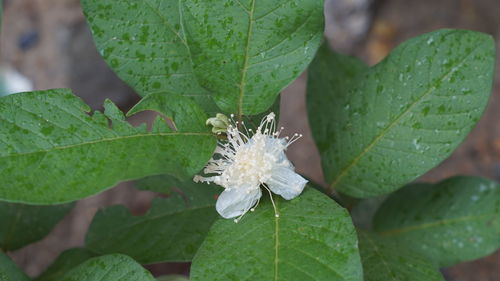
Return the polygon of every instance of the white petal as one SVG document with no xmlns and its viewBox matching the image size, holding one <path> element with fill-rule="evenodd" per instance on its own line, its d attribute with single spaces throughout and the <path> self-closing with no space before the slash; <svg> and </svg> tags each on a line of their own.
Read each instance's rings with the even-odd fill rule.
<svg viewBox="0 0 500 281">
<path fill-rule="evenodd" d="M 256 204 L 256 203 L 261 196 L 261 191 L 259 187 L 249 186 L 243 186 L 227 189 L 220 194 L 216 203 L 216 210 L 222 217 L 227 218 L 231 218 L 239 216 L 245 213 Z"/>
<path fill-rule="evenodd" d="M 273 170 L 271 178 L 266 181 L 266 184 L 271 191 L 276 194 L 281 195 L 284 199 L 289 200 L 293 199 L 300 194 L 303 190 L 305 186 L 308 181 L 302 177 L 298 174 L 293 171 L 295 170 L 285 167 L 279 167 Z"/>
</svg>

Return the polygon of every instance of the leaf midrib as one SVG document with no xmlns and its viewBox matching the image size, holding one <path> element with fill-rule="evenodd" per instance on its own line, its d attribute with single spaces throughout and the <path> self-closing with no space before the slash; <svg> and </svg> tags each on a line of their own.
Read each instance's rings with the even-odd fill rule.
<svg viewBox="0 0 500 281">
<path fill-rule="evenodd" d="M 156 133 L 140 134 L 128 136 L 119 136 L 111 138 L 107 138 L 74 144 L 64 146 L 60 146 L 54 147 L 50 149 L 36 151 L 23 153 L 18 153 L 1 156 L 0 155 L 0 159 L 5 158 L 21 156 L 32 155 L 42 153 L 48 153 L 59 150 L 71 149 L 72 148 L 89 145 L 108 142 L 119 141 L 127 139 L 139 138 L 146 137 L 171 136 L 190 136 L 188 135 L 197 136 L 213 136 L 209 133 L 191 133 L 173 132 L 170 133 Z"/>
<path fill-rule="evenodd" d="M 374 146 L 395 126 L 399 123 L 399 121 L 407 115 L 416 106 L 421 102 L 428 96 L 433 93 L 437 86 L 433 86 L 419 98 L 417 99 L 392 122 L 376 136 L 368 146 L 356 157 L 352 161 L 346 168 L 342 169 L 338 175 L 334 179 L 328 188 L 330 192 L 333 192 L 343 177 L 345 177 L 351 169 L 355 167 L 358 162 L 363 158 L 365 154 L 369 153 Z M 438 81 L 443 82 L 447 78 L 457 71 L 459 66 L 461 65 L 473 54 L 481 47 L 486 43 L 484 41 L 482 44 L 478 45 L 468 54 L 460 61 L 454 66 L 450 67 L 450 71 L 442 76 L 442 78 Z"/>
<path fill-rule="evenodd" d="M 468 216 L 438 220 L 426 223 L 408 226 L 406 227 L 397 228 L 379 232 L 380 235 L 387 236 L 394 236 L 413 231 L 426 229 L 440 226 L 444 226 L 455 223 L 461 222 L 465 222 L 471 220 L 477 220 L 488 217 L 492 217 L 496 215 L 496 213 L 490 213 L 486 214 L 482 214 L 477 216 Z"/>
<path fill-rule="evenodd" d="M 256 0 L 252 0 L 251 8 L 248 12 L 249 16 L 249 24 L 247 32 L 247 40 L 245 49 L 245 53 L 244 58 L 245 56 L 244 64 L 242 70 L 242 75 L 239 86 L 240 90 L 239 92 L 238 111 L 238 120 L 241 121 L 243 113 L 243 98 L 245 94 L 246 76 L 248 69 L 249 55 L 250 43 L 252 35 L 253 24 L 254 20 L 255 4 Z"/>
</svg>

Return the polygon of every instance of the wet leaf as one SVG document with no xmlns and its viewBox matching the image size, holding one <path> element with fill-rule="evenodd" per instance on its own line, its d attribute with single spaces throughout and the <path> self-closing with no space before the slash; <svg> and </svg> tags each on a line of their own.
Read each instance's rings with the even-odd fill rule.
<svg viewBox="0 0 500 281">
<path fill-rule="evenodd" d="M 322 39 L 324 27 L 323 12 L 323 0 L 269 0 L 265 1 L 247 0 L 242 1 L 226 0 L 208 0 L 206 1 L 183 1 L 183 27 L 192 57 L 193 67 L 201 85 L 213 92 L 216 103 L 224 111 L 238 115 L 250 115 L 260 113 L 270 107 L 278 93 L 299 76 L 311 61 Z"/>
<path fill-rule="evenodd" d="M 57 280 L 69 271 L 78 265 L 98 255 L 86 249 L 82 248 L 74 248 L 65 251 L 57 257 L 57 259 L 48 267 L 46 271 L 42 273 L 39 277 L 34 280 L 38 281 L 48 281 Z"/>
<path fill-rule="evenodd" d="M 0 184 L 0 198 L 7 201 L 50 204 L 72 201 L 98 193 L 123 180 L 135 179 L 154 174 L 168 173 L 181 177 L 190 177 L 201 169 L 212 154 L 215 147 L 216 140 L 205 125 L 206 115 L 195 103 L 179 96 L 166 102 L 169 97 L 162 95 L 150 95 L 133 108 L 128 115 L 145 110 L 156 110 L 164 116 L 172 117 L 177 130 L 171 129 L 160 115 L 149 132 L 144 125 L 135 128 L 126 122 L 123 114 L 111 101 L 105 101 L 105 113 L 96 112 L 90 117 L 88 107 L 68 90 L 54 90 L 22 93 L 0 98 L 0 176 L 3 180 Z"/>
<path fill-rule="evenodd" d="M 105 60 L 118 76 L 135 89 L 139 95 L 144 96 L 154 93 L 160 93 L 166 95 L 173 93 L 193 98 L 209 112 L 217 111 L 209 93 L 199 85 L 193 72 L 189 50 L 181 24 L 179 1 L 147 0 L 142 1 L 88 0 L 82 0 L 81 4 L 94 38 L 96 46 Z"/>
<path fill-rule="evenodd" d="M 392 242 L 388 240 L 382 239 L 371 233 L 365 232 L 358 232 L 360 252 L 363 265 L 364 275 L 364 281 L 389 281 L 444 281 L 443 277 L 436 266 L 425 258 L 406 249 L 404 245 Z"/>
<path fill-rule="evenodd" d="M 145 269 L 131 258 L 124 255 L 114 254 L 116 255 L 109 255 L 93 258 L 86 261 L 66 273 L 62 278 L 56 279 L 56 281 L 156 281 L 154 277 Z"/>
<path fill-rule="evenodd" d="M 335 53 L 324 46 L 318 54 L 309 71 L 308 106 L 312 131 L 322 157 L 324 172 L 331 189 L 356 197 L 371 197 L 393 191 L 416 178 L 446 159 L 463 140 L 481 116 L 491 92 L 494 58 L 494 43 L 491 36 L 476 32 L 460 30 L 440 30 L 408 40 L 392 51 L 389 56 L 380 63 L 368 69 L 358 61 Z"/>
<path fill-rule="evenodd" d="M 276 207 L 280 217 L 275 216 L 270 200 L 263 200 L 254 212 L 246 214 L 238 224 L 231 220 L 221 219 L 216 222 L 196 255 L 191 268 L 191 280 L 284 280 L 288 281 L 301 280 L 341 280 L 346 281 L 363 279 L 356 234 L 348 213 L 328 197 L 313 189 L 307 189 L 304 193 L 291 201 L 275 198 Z"/>
<path fill-rule="evenodd" d="M 415 184 L 409 185 L 390 196 L 375 215 L 374 224 L 374 229 L 387 239 L 398 242 L 429 259 L 440 266 L 448 266 L 465 261 L 476 259 L 490 254 L 500 248 L 500 187 L 497 183 L 484 179 L 473 177 L 455 177 L 436 184 Z"/>
<path fill-rule="evenodd" d="M 170 195 L 165 199 L 156 198 L 148 213 L 142 216 L 132 216 L 124 206 L 113 206 L 99 211 L 94 218 L 86 237 L 86 247 L 99 254 L 121 253 L 130 256 L 142 264 L 146 264 L 170 261 L 190 261 L 203 241 L 213 223 L 219 216 L 215 210 L 215 199 L 220 190 L 218 186 L 194 183 L 190 180 L 182 182 L 168 176 L 149 177 L 141 187 L 151 190 L 160 191 Z"/>
</svg>

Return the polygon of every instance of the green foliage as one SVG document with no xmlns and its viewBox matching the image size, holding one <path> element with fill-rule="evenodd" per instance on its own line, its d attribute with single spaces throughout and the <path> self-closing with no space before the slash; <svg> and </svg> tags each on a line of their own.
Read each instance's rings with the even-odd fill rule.
<svg viewBox="0 0 500 281">
<path fill-rule="evenodd" d="M 139 95 L 144 96 L 154 93 L 168 94 L 175 93 L 185 96 L 190 96 L 206 107 L 212 100 L 208 92 L 199 86 L 193 72 L 189 51 L 184 32 L 181 28 L 181 21 L 179 1 L 148 0 L 142 1 L 88 0 L 82 0 L 81 4 L 92 32 L 96 46 L 106 61 L 121 78 L 135 89 Z"/>
<path fill-rule="evenodd" d="M 0 202 L 0 249 L 4 251 L 10 251 L 18 249 L 45 237 L 52 229 L 72 208 L 74 204 L 70 204 L 51 206 L 34 206 L 12 203 Z"/>
<path fill-rule="evenodd" d="M 197 184 L 191 181 L 181 182 L 167 176 L 148 178 L 142 186 L 147 188 L 152 186 L 157 190 L 171 195 L 165 199 L 154 199 L 152 209 L 144 216 L 132 216 L 124 206 L 116 206 L 104 209 L 98 212 L 93 221 L 86 238 L 86 246 L 93 251 L 103 254 L 114 253 L 122 253 L 130 256 L 141 263 L 146 264 L 170 261 L 190 261 L 193 257 L 213 223 L 218 217 L 215 208 L 215 196 L 220 192 L 220 188 L 203 184 Z"/>
<path fill-rule="evenodd" d="M 215 223 L 194 259 L 191 270 L 191 280 L 288 280 L 362 280 L 362 272 L 355 231 L 347 212 L 328 197 L 313 189 L 306 189 L 302 195 L 290 201 L 275 198 L 276 208 L 280 216 L 276 218 L 270 200 L 263 200 L 255 211 L 244 216 L 238 224 L 230 220 L 220 220 Z"/>
<path fill-rule="evenodd" d="M 97 256 L 96 254 L 87 249 L 81 248 L 75 248 L 64 251 L 52 264 L 46 271 L 42 273 L 39 277 L 34 280 L 39 281 L 50 281 L 57 280 L 69 271 L 78 265 L 93 257 Z"/>
<path fill-rule="evenodd" d="M 30 280 L 27 275 L 23 272 L 11 261 L 9 257 L 0 251 L 0 280 L 3 281 L 28 281 Z"/>
<path fill-rule="evenodd" d="M 368 69 L 358 61 L 334 53 L 325 46 L 320 50 L 309 71 L 308 106 L 312 130 L 322 157 L 325 175 L 331 188 L 355 197 L 369 197 L 391 192 L 421 175 L 445 159 L 465 137 L 478 120 L 483 111 L 491 91 L 494 57 L 494 43 L 490 36 L 477 32 L 458 30 L 440 30 L 411 39 L 399 46 L 382 62 Z"/>
<path fill-rule="evenodd" d="M 61 278 L 54 280 L 57 281 L 156 281 L 150 273 L 131 258 L 124 255 L 114 254 L 116 255 L 109 255 L 93 258 L 86 261 L 69 271 Z"/>
<path fill-rule="evenodd" d="M 0 117 L 3 121 L 0 130 L 0 174 L 2 181 L 0 188 L 0 199 L 11 201 L 44 204 L 51 204 L 72 201 L 100 192 L 122 180 L 133 179 L 166 172 L 181 177 L 191 176 L 201 168 L 213 152 L 216 140 L 200 120 L 206 120 L 206 116 L 196 104 L 180 97 L 174 97 L 167 103 L 168 96 L 153 95 L 144 100 L 132 109 L 131 113 L 149 109 L 156 110 L 165 116 L 172 116 L 177 131 L 170 129 L 162 118 L 158 117 L 150 132 L 145 125 L 133 127 L 127 122 L 119 109 L 109 101 L 105 101 L 105 113 L 95 112 L 93 116 L 88 115 L 89 107 L 67 90 L 60 89 L 44 91 L 22 93 L 0 98 Z"/>
<path fill-rule="evenodd" d="M 183 1 L 182 13 L 183 21 L 183 28 L 192 57 L 194 70 L 202 86 L 213 92 L 216 103 L 222 110 L 239 115 L 250 115 L 260 113 L 270 107 L 278 93 L 300 75 L 312 59 L 321 41 L 323 33 L 323 0 L 270 0 L 266 1 L 246 0 L 242 1 L 226 0 L 206 0 L 204 1 Z"/>
<path fill-rule="evenodd" d="M 364 275 L 364 281 L 385 281 L 389 280 L 396 281 L 444 281 L 443 277 L 435 266 L 435 265 L 424 258 L 406 249 L 404 245 L 391 242 L 380 238 L 370 233 L 358 232 L 360 252 L 363 265 Z"/>
<path fill-rule="evenodd" d="M 412 184 L 391 195 L 375 215 L 374 228 L 383 236 L 399 243 L 426 257 L 440 266 L 447 266 L 485 256 L 500 248 L 500 186 L 494 182 L 480 178 L 470 177 L 455 177 L 436 184 Z"/>
<path fill-rule="evenodd" d="M 153 93 L 175 93 L 194 98 L 210 112 L 214 111 L 212 97 L 206 88 L 212 93 L 218 106 L 225 112 L 241 114 L 256 114 L 264 111 L 272 105 L 278 93 L 298 76 L 312 59 L 320 43 L 323 31 L 323 1 L 313 0 L 272 0 L 255 4 L 256 0 L 236 1 L 231 0 L 203 1 L 167 1 L 151 0 L 141 1 L 83 0 L 82 4 L 97 46 L 104 58 L 123 80 L 127 82 L 143 96 Z"/>
<path fill-rule="evenodd" d="M 236 121 L 245 121 L 247 129 L 254 129 L 269 110 L 279 112 L 279 92 L 301 74 L 313 58 L 321 42 L 324 22 L 322 0 L 140 0 L 82 0 L 82 5 L 99 51 L 118 76 L 134 88 L 142 98 L 126 115 L 108 99 L 104 104 L 104 112 L 94 112 L 68 90 L 62 89 L 22 93 L 0 98 L 0 199 L 8 202 L 0 202 L 0 249 L 15 250 L 41 238 L 71 209 L 72 205 L 30 206 L 17 203 L 48 205 L 73 201 L 98 193 L 124 180 L 138 179 L 137 188 L 163 193 L 167 198 L 156 198 L 146 215 L 134 216 L 123 205 L 106 208 L 97 213 L 87 234 L 85 247 L 65 251 L 36 281 L 128 281 L 155 280 L 140 264 L 192 260 L 191 280 L 241 280 L 444 281 L 437 268 L 484 256 L 500 248 L 500 185 L 487 180 L 469 177 L 453 178 L 435 185 L 414 183 L 391 195 L 386 195 L 418 177 L 448 157 L 479 119 L 490 93 L 494 61 L 494 45 L 491 37 L 477 32 L 458 30 L 440 30 L 406 41 L 377 66 L 369 67 L 359 60 L 331 52 L 325 43 L 320 49 L 309 70 L 308 105 L 312 131 L 320 152 L 330 193 L 340 192 L 357 226 L 373 230 L 377 233 L 356 232 L 347 211 L 321 192 L 310 188 L 293 200 L 264 196 L 259 206 L 236 223 L 218 218 L 215 208 L 219 187 L 192 182 L 192 177 L 202 169 L 214 152 L 217 139 L 224 141 L 225 135 L 215 136 L 205 121 L 220 112 L 234 113 Z M 0 251 L 0 280 L 30 280 Z M 125 118 L 143 111 L 155 111 L 157 115 L 149 130 L 145 124 L 133 128 Z M 225 131 L 229 120 L 219 118 L 209 121 L 215 132 Z M 187 280 L 184 276 L 167 275 L 156 280 Z M 277 143 L 266 140 L 266 147 Z"/>
</svg>

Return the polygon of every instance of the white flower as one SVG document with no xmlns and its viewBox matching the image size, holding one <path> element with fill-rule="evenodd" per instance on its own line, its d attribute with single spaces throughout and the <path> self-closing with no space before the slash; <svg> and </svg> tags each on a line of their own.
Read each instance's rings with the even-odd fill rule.
<svg viewBox="0 0 500 281">
<path fill-rule="evenodd" d="M 220 215 L 226 218 L 240 217 L 257 205 L 261 196 L 261 186 L 268 190 L 274 207 L 271 191 L 287 200 L 293 199 L 302 192 L 307 181 L 294 171 L 294 167 L 287 158 L 284 152 L 291 143 L 302 136 L 297 134 L 290 138 L 279 138 L 282 128 L 276 132 L 275 113 L 270 113 L 262 121 L 254 134 L 251 129 L 247 130 L 244 124 L 232 121 L 227 130 L 227 142 L 219 142 L 214 155 L 205 168 L 203 173 L 214 175 L 209 177 L 195 176 L 194 182 L 213 182 L 225 188 L 217 200 L 216 208 Z M 242 126 L 246 132 L 239 131 L 238 125 Z"/>
</svg>

